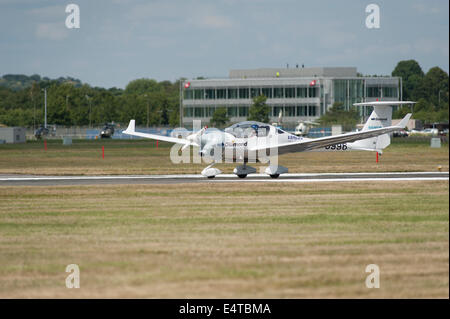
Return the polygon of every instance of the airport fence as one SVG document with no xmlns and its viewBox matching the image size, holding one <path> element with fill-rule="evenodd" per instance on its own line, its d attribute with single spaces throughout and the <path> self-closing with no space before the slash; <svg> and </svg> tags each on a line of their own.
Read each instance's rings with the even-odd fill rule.
<svg viewBox="0 0 450 319">
<path fill-rule="evenodd" d="M 75 127 L 62 127 L 48 126 L 49 132 L 47 139 L 61 139 L 65 138 L 80 139 L 98 139 L 104 126 L 92 127 L 79 126 Z M 180 128 L 176 129 L 169 127 L 160 126 L 158 127 L 136 127 L 137 131 L 146 133 L 155 134 L 166 136 L 182 136 L 184 137 L 190 132 L 185 129 Z M 141 139 L 140 137 L 132 136 L 121 133 L 127 127 L 116 127 L 112 139 Z M 26 136 L 27 140 L 36 140 L 34 128 L 26 128 Z"/>
</svg>

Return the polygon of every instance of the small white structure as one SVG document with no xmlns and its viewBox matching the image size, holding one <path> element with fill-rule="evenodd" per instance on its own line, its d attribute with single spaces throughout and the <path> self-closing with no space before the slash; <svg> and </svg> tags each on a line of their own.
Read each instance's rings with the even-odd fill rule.
<svg viewBox="0 0 450 319">
<path fill-rule="evenodd" d="M 6 144 L 7 143 L 25 143 L 26 141 L 26 129 L 21 127 L 0 127 L 0 140 L 4 140 Z"/>
<path fill-rule="evenodd" d="M 440 138 L 436 137 L 432 137 L 434 138 L 431 138 L 430 146 L 433 148 L 440 148 L 441 146 L 441 142 Z"/>
</svg>

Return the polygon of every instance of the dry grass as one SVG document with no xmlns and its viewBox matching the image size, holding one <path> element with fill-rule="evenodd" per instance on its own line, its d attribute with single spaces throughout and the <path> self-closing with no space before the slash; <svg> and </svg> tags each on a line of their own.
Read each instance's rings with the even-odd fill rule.
<svg viewBox="0 0 450 319">
<path fill-rule="evenodd" d="M 0 145 L 0 174 L 34 174 L 57 175 L 102 174 L 177 174 L 184 173 L 199 174 L 206 164 L 173 164 L 170 160 L 170 144 L 161 143 L 157 150 L 153 141 L 127 141 L 114 140 L 110 141 L 74 141 L 74 146 L 62 146 L 60 141 L 49 141 L 48 151 L 44 151 L 42 142 L 29 143 L 22 145 Z M 302 173 L 307 172 L 370 172 L 393 171 L 436 171 L 439 164 L 445 172 L 449 170 L 449 152 L 448 144 L 439 149 L 431 149 L 428 144 L 417 144 L 393 143 L 382 156 L 379 163 L 375 163 L 375 152 L 314 152 L 289 154 L 280 156 L 279 163 L 289 168 L 290 172 Z M 236 164 L 223 164 L 216 166 L 226 173 L 231 173 Z M 101 156 L 101 145 L 105 146 L 105 160 Z"/>
<path fill-rule="evenodd" d="M 449 182 L 430 182 L 379 182 L 296 184 L 220 184 L 36 187 L 0 187 L 0 298 L 56 297 L 81 298 L 89 297 L 210 298 L 214 297 L 299 298 L 307 297 L 392 298 L 449 298 Z M 65 266 L 72 263 L 79 264 L 81 271 L 81 289 L 65 289 Z M 365 266 L 372 263 L 379 264 L 381 272 L 381 289 L 365 289 Z"/>
</svg>

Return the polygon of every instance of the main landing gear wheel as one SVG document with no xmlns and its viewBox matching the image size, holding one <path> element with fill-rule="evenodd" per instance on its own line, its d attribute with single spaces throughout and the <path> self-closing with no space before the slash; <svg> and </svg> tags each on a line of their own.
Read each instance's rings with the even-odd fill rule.
<svg viewBox="0 0 450 319">
<path fill-rule="evenodd" d="M 271 178 L 275 178 L 274 179 L 279 177 L 281 175 L 279 174 L 274 174 L 270 175 Z"/>
<path fill-rule="evenodd" d="M 247 174 L 239 174 L 238 177 L 241 178 L 246 178 Z"/>
<path fill-rule="evenodd" d="M 215 175 L 211 176 L 206 177 L 209 179 L 211 179 L 215 178 Z"/>
</svg>

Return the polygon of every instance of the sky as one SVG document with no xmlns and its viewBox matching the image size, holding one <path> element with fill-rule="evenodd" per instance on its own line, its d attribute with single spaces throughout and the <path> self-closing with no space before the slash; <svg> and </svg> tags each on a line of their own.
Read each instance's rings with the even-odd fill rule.
<svg viewBox="0 0 450 319">
<path fill-rule="evenodd" d="M 320 0 L 315 1 L 285 0 L 186 0 L 182 1 L 98 0 L 94 1 L 76 0 L 61 1 L 17 0 L 0 0 L 0 74 L 36 74 L 53 78 L 71 76 L 93 86 L 123 88 L 132 80 L 139 78 L 152 78 L 159 81 L 202 76 L 211 78 L 227 77 L 230 69 L 238 69 L 272 67 L 277 68 L 293 67 L 297 64 L 308 67 L 355 66 L 361 74 L 389 75 L 400 60 L 417 59 L 425 73 L 435 65 L 449 72 L 449 2 L 445 0 L 350 1 Z M 71 3 L 78 5 L 80 10 L 80 28 L 67 29 L 65 22 L 68 15 L 64 9 Z M 366 28 L 366 6 L 373 3 L 378 5 L 380 10 L 380 28 Z"/>
</svg>

